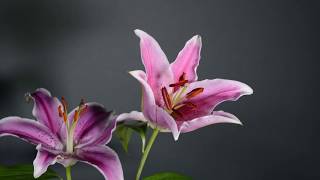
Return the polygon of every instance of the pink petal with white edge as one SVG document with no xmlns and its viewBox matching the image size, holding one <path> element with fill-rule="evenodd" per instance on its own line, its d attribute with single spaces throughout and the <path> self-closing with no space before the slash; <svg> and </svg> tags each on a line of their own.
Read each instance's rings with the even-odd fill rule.
<svg viewBox="0 0 320 180">
<path fill-rule="evenodd" d="M 137 30 L 134 31 L 136 35 L 140 38 L 140 42 L 141 56 L 143 63 L 144 64 L 147 76 L 147 81 L 154 93 L 157 105 L 162 104 L 161 92 L 160 89 L 164 86 L 168 85 L 168 84 L 173 82 L 173 75 L 171 71 L 169 63 L 166 56 L 159 45 L 155 39 L 148 34 L 143 31 L 137 29 Z"/>
<path fill-rule="evenodd" d="M 38 151 L 37 155 L 33 163 L 34 167 L 34 178 L 38 178 L 39 177 L 44 173 L 46 172 L 48 167 L 51 165 L 55 164 L 57 159 L 57 156 L 48 152 L 44 150 L 43 151 L 39 145 L 38 148 L 37 146 Z"/>
<path fill-rule="evenodd" d="M 106 180 L 122 180 L 124 179 L 123 172 L 120 160 L 119 160 L 118 156 L 113 150 L 106 146 L 92 146 L 90 147 L 82 148 L 77 151 L 77 159 L 93 166 L 99 170 Z"/>
<path fill-rule="evenodd" d="M 153 121 L 153 117 L 155 116 L 155 107 L 156 105 L 154 95 L 152 90 L 146 80 L 146 75 L 143 71 L 139 70 L 137 70 L 135 71 L 128 72 L 141 83 L 142 87 L 142 110 L 145 117 L 151 121 Z"/>
<path fill-rule="evenodd" d="M 155 102 L 153 94 L 151 88 L 147 82 L 146 77 L 144 72 L 139 70 L 137 71 L 131 71 L 130 74 L 136 78 L 142 85 L 143 91 L 143 107 L 142 107 L 145 118 L 149 120 L 154 129 L 155 127 L 160 128 L 161 131 L 168 131 L 168 130 L 172 132 L 175 139 L 177 139 L 179 135 L 177 125 L 174 119 L 162 108 L 156 105 Z"/>
<path fill-rule="evenodd" d="M 245 95 L 249 95 L 253 93 L 253 90 L 247 85 L 241 82 L 232 80 L 218 79 L 210 80 L 197 81 L 190 84 L 185 92 L 187 93 L 197 88 L 204 88 L 203 92 L 194 97 L 189 99 L 185 98 L 183 103 L 190 102 L 197 106 L 195 109 L 191 110 L 185 106 L 178 110 L 183 114 L 183 120 L 186 121 L 191 120 L 198 117 L 209 115 L 214 109 L 217 105 L 225 101 L 234 101 L 238 100 L 241 96 Z"/>
<path fill-rule="evenodd" d="M 27 141 L 35 145 L 41 144 L 47 148 L 51 149 L 60 150 L 64 147 L 56 135 L 54 134 L 45 126 L 36 121 L 29 119 L 18 117 L 7 117 L 0 120 L 0 137 L 8 135 L 17 137 Z"/>
<path fill-rule="evenodd" d="M 242 124 L 239 119 L 235 116 L 229 113 L 222 111 L 215 111 L 210 115 L 197 118 L 196 118 L 190 121 L 184 122 L 180 128 L 180 131 L 183 133 L 190 132 L 198 129 L 212 124 L 223 123 L 232 123 L 242 125 Z"/>
<path fill-rule="evenodd" d="M 196 71 L 199 64 L 200 59 L 201 45 L 202 47 L 201 36 L 197 35 L 193 37 L 185 44 L 184 48 L 179 52 L 179 53 L 176 59 L 170 66 L 172 71 L 174 75 L 174 82 L 178 82 L 180 77 L 184 72 L 186 76 L 186 79 L 192 82 L 197 80 L 198 79 Z"/>
<path fill-rule="evenodd" d="M 61 105 L 60 101 L 55 97 L 52 97 L 49 91 L 45 89 L 41 88 L 39 89 L 38 89 L 34 92 L 30 94 L 34 101 L 34 107 L 32 112 L 34 116 L 41 123 L 48 127 L 52 132 L 56 134 L 59 133 L 61 127 L 63 123 L 63 121 L 61 117 L 59 117 L 58 108 L 59 105 Z"/>
</svg>

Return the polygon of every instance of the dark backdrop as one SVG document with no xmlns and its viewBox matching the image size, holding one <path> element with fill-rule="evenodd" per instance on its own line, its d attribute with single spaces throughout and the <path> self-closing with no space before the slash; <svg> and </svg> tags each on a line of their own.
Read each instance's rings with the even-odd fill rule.
<svg viewBox="0 0 320 180">
<path fill-rule="evenodd" d="M 139 41 L 132 31 L 136 28 L 141 28 L 157 38 L 171 61 L 183 46 L 185 42 L 195 34 L 200 34 L 203 39 L 202 57 L 198 73 L 200 79 L 209 78 L 223 78 L 239 80 L 248 83 L 254 90 L 254 95 L 245 97 L 234 103 L 225 103 L 217 108 L 236 114 L 244 123 L 244 127 L 228 124 L 223 124 L 207 127 L 195 132 L 182 135 L 178 142 L 174 142 L 171 134 L 161 134 L 154 146 L 144 172 L 145 176 L 160 171 L 172 170 L 190 175 L 197 179 L 235 180 L 306 179 L 319 179 L 319 137 L 318 98 L 316 93 L 319 89 L 319 5 L 318 1 L 268 0 L 231 0 L 137 1 L 108 0 L 100 1 L 48 1 L 2 0 L 0 4 L 0 107 L 1 118 L 11 115 L 31 117 L 32 104 L 25 103 L 24 94 L 40 87 L 45 87 L 57 96 L 65 96 L 72 105 L 76 105 L 83 96 L 89 101 L 97 101 L 119 113 L 138 109 L 140 105 L 140 84 L 126 73 L 131 70 L 143 69 L 139 52 Z M 12 137 L 0 138 L 0 164 L 32 163 L 36 152 L 33 146 Z M 136 135 L 126 156 L 116 138 L 109 145 L 118 152 L 122 161 L 126 179 L 133 179 L 140 157 L 140 141 Z M 78 163 L 74 168 L 74 179 L 81 180 L 103 178 L 93 167 Z M 64 169 L 59 165 L 52 166 L 63 175 Z"/>
</svg>

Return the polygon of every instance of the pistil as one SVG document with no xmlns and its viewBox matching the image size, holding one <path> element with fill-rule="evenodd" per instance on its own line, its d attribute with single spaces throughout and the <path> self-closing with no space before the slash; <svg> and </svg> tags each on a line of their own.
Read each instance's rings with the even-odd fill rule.
<svg viewBox="0 0 320 180">
<path fill-rule="evenodd" d="M 63 117 L 63 121 L 65 122 L 66 126 L 67 141 L 66 146 L 66 152 L 69 153 L 73 153 L 74 147 L 74 140 L 73 142 L 74 131 L 77 123 L 80 118 L 81 115 L 86 111 L 87 107 L 87 104 L 86 106 L 83 99 L 82 99 L 78 107 L 79 108 L 75 110 L 73 120 L 71 121 L 68 120 L 67 111 L 67 104 L 64 98 L 62 97 L 61 99 L 62 103 L 62 107 L 61 104 L 58 108 L 58 112 L 60 117 Z"/>
</svg>

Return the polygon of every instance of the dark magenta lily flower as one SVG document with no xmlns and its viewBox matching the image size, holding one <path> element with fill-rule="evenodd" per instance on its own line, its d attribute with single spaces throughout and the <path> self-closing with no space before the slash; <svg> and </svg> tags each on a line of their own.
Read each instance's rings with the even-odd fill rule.
<svg viewBox="0 0 320 180">
<path fill-rule="evenodd" d="M 34 100 L 33 114 L 37 121 L 30 119 L 18 117 L 7 117 L 0 120 L 0 136 L 10 135 L 18 137 L 31 143 L 37 146 L 38 153 L 34 161 L 34 177 L 36 178 L 42 175 L 47 169 L 49 165 L 53 165 L 57 162 L 67 167 L 74 165 L 78 161 L 84 162 L 93 166 L 101 172 L 105 179 L 112 180 L 123 180 L 123 172 L 121 164 L 117 154 L 110 148 L 104 145 L 110 141 L 116 125 L 115 116 L 110 112 L 106 111 L 102 105 L 95 103 L 84 103 L 82 100 L 78 107 L 77 107 L 68 114 L 66 102 L 63 97 L 61 103 L 57 98 L 50 95 L 50 92 L 44 89 L 39 89 L 27 96 Z"/>
<path fill-rule="evenodd" d="M 197 35 L 191 38 L 185 45 L 178 55 L 176 59 L 173 63 L 169 64 L 166 56 L 155 39 L 148 34 L 140 30 L 135 30 L 136 35 L 140 38 L 140 44 L 142 61 L 144 65 L 146 72 L 140 70 L 132 71 L 129 73 L 141 83 L 143 88 L 142 109 L 142 113 L 136 111 L 122 114 L 118 117 L 118 121 L 131 120 L 135 120 L 148 122 L 151 127 L 160 129 L 163 132 L 172 132 L 175 140 L 177 140 L 180 134 L 192 131 L 208 125 L 219 123 L 230 123 L 241 124 L 240 120 L 235 116 L 229 113 L 221 111 L 215 111 L 215 107 L 219 104 L 225 101 L 233 101 L 238 100 L 241 96 L 253 94 L 253 90 L 246 84 L 233 80 L 217 79 L 197 81 L 198 77 L 196 71 L 200 61 L 201 41 L 201 37 Z"/>
</svg>

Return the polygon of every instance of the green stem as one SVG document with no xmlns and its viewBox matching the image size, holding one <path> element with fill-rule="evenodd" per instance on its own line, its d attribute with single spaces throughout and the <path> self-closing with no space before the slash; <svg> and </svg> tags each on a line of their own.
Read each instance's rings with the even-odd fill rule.
<svg viewBox="0 0 320 180">
<path fill-rule="evenodd" d="M 159 132 L 159 129 L 157 128 L 155 128 L 149 140 L 145 150 L 141 159 L 140 163 L 136 176 L 136 180 L 139 180 L 143 169 L 149 153 L 154 142 Z"/>
<path fill-rule="evenodd" d="M 71 166 L 67 166 L 69 167 L 66 167 L 66 176 L 67 180 L 72 180 L 71 173 Z"/>
</svg>

